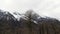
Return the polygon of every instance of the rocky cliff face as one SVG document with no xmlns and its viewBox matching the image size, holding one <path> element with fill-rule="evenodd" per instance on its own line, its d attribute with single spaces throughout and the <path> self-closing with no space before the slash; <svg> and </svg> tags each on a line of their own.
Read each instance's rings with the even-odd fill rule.
<svg viewBox="0 0 60 34">
<path fill-rule="evenodd" d="M 17 18 L 20 20 L 16 20 L 18 19 L 14 17 L 14 15 L 12 15 L 12 14 L 8 12 L 3 12 L 1 9 L 0 11 L 0 34 L 60 34 L 60 21 L 54 18 L 46 17 L 42 17 L 35 13 L 31 10 L 27 11 L 26 14 L 22 15 L 18 13 L 13 13 L 16 15 L 21 17 L 19 18 Z"/>
</svg>

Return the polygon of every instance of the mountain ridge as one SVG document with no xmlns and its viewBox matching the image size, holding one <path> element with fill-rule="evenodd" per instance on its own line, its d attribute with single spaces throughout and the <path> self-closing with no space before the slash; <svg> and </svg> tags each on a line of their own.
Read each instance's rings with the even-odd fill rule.
<svg viewBox="0 0 60 34">
<path fill-rule="evenodd" d="M 22 15 L 22 14 L 14 13 L 14 14 L 12 14 L 8 12 L 2 12 L 2 10 L 0 10 L 0 34 L 55 34 L 56 33 L 56 34 L 60 34 L 60 21 L 54 18 L 51 18 L 51 17 L 42 17 L 39 15 L 33 12 L 33 11 L 30 12 L 30 10 L 28 11 L 25 14 Z M 17 18 L 14 15 L 18 16 Z M 17 18 L 19 18 L 17 19 Z M 19 16 L 20 16 L 20 17 Z M 58 32 L 58 33 L 57 33 Z"/>
</svg>

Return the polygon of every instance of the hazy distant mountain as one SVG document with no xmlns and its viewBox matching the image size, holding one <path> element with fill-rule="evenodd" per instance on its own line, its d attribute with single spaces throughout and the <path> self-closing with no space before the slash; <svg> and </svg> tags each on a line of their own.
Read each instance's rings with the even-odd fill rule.
<svg viewBox="0 0 60 34">
<path fill-rule="evenodd" d="M 60 21 L 55 18 L 48 17 L 46 16 L 47 17 L 42 17 L 36 13 L 32 10 L 28 10 L 25 14 L 21 14 L 17 12 L 14 12 L 12 15 L 11 13 L 6 11 L 0 10 L 0 34 L 60 34 Z"/>
</svg>

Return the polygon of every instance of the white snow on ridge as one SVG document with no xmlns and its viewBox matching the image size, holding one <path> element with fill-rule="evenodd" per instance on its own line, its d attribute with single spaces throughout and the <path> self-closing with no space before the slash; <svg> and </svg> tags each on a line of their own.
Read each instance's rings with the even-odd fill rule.
<svg viewBox="0 0 60 34">
<path fill-rule="evenodd" d="M 21 16 L 22 15 L 12 13 L 13 16 L 19 21 Z"/>
</svg>

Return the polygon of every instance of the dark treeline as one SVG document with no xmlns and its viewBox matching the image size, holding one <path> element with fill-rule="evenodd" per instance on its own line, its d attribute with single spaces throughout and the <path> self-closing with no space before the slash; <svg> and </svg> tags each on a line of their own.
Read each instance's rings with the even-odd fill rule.
<svg viewBox="0 0 60 34">
<path fill-rule="evenodd" d="M 2 12 L 0 9 L 0 34 L 60 34 L 60 21 L 54 18 L 46 17 L 45 18 L 40 16 L 32 11 L 32 10 L 27 11 L 25 15 L 24 13 L 24 16 L 20 18 L 19 22 L 13 15 L 8 12 Z"/>
</svg>

